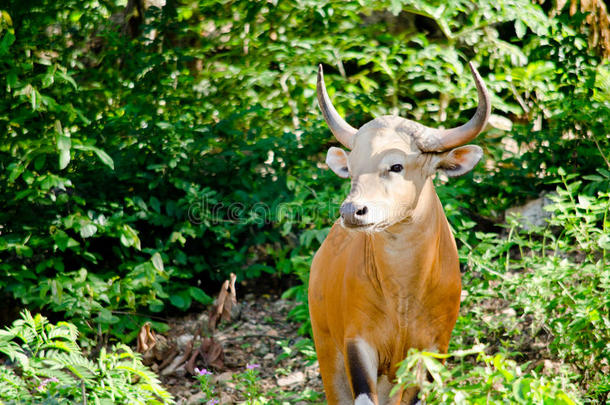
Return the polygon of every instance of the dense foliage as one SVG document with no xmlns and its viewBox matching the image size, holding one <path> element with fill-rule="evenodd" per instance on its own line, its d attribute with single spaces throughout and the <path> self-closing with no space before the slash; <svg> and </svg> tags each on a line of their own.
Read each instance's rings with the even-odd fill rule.
<svg viewBox="0 0 610 405">
<path fill-rule="evenodd" d="M 566 383 L 557 378 L 550 381 L 534 373 L 528 373 L 513 361 L 507 359 L 501 354 L 487 355 L 481 345 L 470 350 L 458 351 L 448 354 L 422 352 L 412 349 L 407 357 L 400 365 L 397 376 L 398 383 L 393 389 L 417 385 L 421 388 L 420 395 L 427 403 L 442 404 L 487 404 L 492 403 L 515 404 L 544 404 L 571 405 L 576 403 L 561 387 Z M 463 361 L 457 364 L 450 370 L 438 360 L 461 359 L 476 355 L 474 363 Z M 428 373 L 431 377 L 430 382 L 426 377 Z"/>
<path fill-rule="evenodd" d="M 151 404 L 172 403 L 172 397 L 160 384 L 156 376 L 142 364 L 138 354 L 134 354 L 130 348 L 120 344 L 109 352 L 102 347 L 98 357 L 93 361 L 84 356 L 77 342 L 78 332 L 74 325 L 64 322 L 53 325 L 40 315 L 32 316 L 28 311 L 24 311 L 19 319 L 10 327 L 0 331 L 0 352 L 11 360 L 11 364 L 0 368 L 0 402 L 7 403 L 29 404 L 34 403 L 56 404 L 70 402 L 105 404 L 127 403 L 134 404 Z"/>
<path fill-rule="evenodd" d="M 512 352 L 523 359 L 535 360 L 533 365 L 536 369 L 571 378 L 590 391 L 591 397 L 605 401 L 610 387 L 608 368 L 610 329 L 610 322 L 607 315 L 610 305 L 607 291 L 610 272 L 608 253 L 610 246 L 610 195 L 607 191 L 598 193 L 596 199 L 584 194 L 582 182 L 560 171 L 562 182 L 546 208 L 552 214 L 545 228 L 538 227 L 525 231 L 516 218 L 509 218 L 508 233 L 504 239 L 488 232 L 475 235 L 479 242 L 475 247 L 463 246 L 462 254 L 472 272 L 464 277 L 470 293 L 463 302 L 464 316 L 459 319 L 454 344 L 457 349 L 480 340 Z M 546 357 L 563 360 L 559 364 L 541 360 Z M 476 328 L 471 327 L 476 318 L 482 320 Z M 530 353 L 535 347 L 539 353 Z"/>
<path fill-rule="evenodd" d="M 610 64 L 588 46 L 587 14 L 545 10 L 529 0 L 442 1 L 313 1 L 169 0 L 161 9 L 146 1 L 96 0 L 78 1 L 10 0 L 0 7 L 0 196 L 0 278 L 1 300 L 71 320 L 85 336 L 105 332 L 129 342 L 146 319 L 159 331 L 165 326 L 148 317 L 175 308 L 185 311 L 197 303 L 208 304 L 218 281 L 235 272 L 240 281 L 272 275 L 273 279 L 301 280 L 286 294 L 303 302 L 292 314 L 307 332 L 306 284 L 311 256 L 326 235 L 348 186 L 322 165 L 326 148 L 336 144 L 323 122 L 315 104 L 315 73 L 318 63 L 324 64 L 329 92 L 341 114 L 355 127 L 380 114 L 394 113 L 433 126 L 454 126 L 471 117 L 477 94 L 465 65 L 473 60 L 493 95 L 493 126 L 475 141 L 485 149 L 485 161 L 470 175 L 454 180 L 438 179 L 438 191 L 460 242 L 468 292 L 453 349 L 483 341 L 508 351 L 521 351 L 517 337 L 530 317 L 528 336 L 546 336 L 551 357 L 569 365 L 568 374 L 581 376 L 580 388 L 593 399 L 607 398 L 610 381 L 586 367 L 592 360 L 597 370 L 608 370 L 609 302 L 605 293 L 608 282 L 608 191 L 610 184 Z M 562 183 L 552 209 L 556 213 L 548 227 L 527 233 L 515 226 L 501 229 L 504 209 L 554 189 Z M 517 314 L 512 325 L 497 321 L 476 328 L 490 298 L 503 298 Z"/>
</svg>

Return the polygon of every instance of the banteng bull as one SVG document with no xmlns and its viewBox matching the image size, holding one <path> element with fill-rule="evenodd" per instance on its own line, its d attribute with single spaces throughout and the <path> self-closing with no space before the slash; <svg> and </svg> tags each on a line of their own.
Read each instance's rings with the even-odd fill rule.
<svg viewBox="0 0 610 405">
<path fill-rule="evenodd" d="M 435 129 L 395 116 L 382 116 L 367 123 L 357 130 L 343 120 L 332 105 L 325 88 L 322 66 L 319 67 L 317 89 L 318 101 L 326 122 L 337 140 L 352 152 L 331 146 L 325 162 L 338 176 L 351 179 L 351 191 L 340 208 L 340 216 L 313 259 L 309 284 L 309 306 L 315 344 L 328 404 L 409 404 L 416 401 L 417 389 L 410 388 L 389 398 L 390 382 L 394 381 L 397 365 L 406 355 L 409 348 L 447 351 L 451 333 L 457 318 L 460 304 L 461 282 L 456 244 L 431 178 L 438 169 L 450 176 L 459 176 L 471 170 L 483 156 L 481 148 L 471 145 L 461 146 L 475 138 L 485 126 L 491 109 L 488 92 L 478 72 L 471 63 L 471 69 L 478 92 L 479 103 L 473 118 L 462 126 L 451 129 Z"/>
</svg>

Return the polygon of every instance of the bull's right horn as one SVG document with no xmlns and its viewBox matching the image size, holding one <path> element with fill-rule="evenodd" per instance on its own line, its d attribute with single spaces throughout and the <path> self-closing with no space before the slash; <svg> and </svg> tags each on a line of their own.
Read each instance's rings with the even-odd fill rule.
<svg viewBox="0 0 610 405">
<path fill-rule="evenodd" d="M 325 88 L 322 64 L 319 65 L 317 80 L 317 96 L 319 105 L 325 120 L 331 131 L 339 142 L 349 149 L 352 149 L 353 145 L 353 138 L 357 131 L 357 130 L 348 124 L 338 113 L 332 104 Z"/>
</svg>

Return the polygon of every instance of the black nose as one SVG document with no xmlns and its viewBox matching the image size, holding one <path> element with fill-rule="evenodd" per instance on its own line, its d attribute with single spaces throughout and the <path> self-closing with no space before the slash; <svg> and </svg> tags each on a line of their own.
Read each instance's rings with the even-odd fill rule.
<svg viewBox="0 0 610 405">
<path fill-rule="evenodd" d="M 361 222 L 363 218 L 361 217 L 367 214 L 368 210 L 367 206 L 362 205 L 358 205 L 351 202 L 347 202 L 341 205 L 340 211 L 341 217 L 347 222 L 351 224 L 357 224 Z"/>
</svg>

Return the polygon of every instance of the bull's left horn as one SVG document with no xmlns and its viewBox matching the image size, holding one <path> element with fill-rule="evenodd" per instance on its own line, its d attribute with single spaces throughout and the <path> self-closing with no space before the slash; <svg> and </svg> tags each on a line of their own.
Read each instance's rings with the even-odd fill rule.
<svg viewBox="0 0 610 405">
<path fill-rule="evenodd" d="M 491 112 L 491 106 L 490 97 L 486 87 L 480 75 L 474 66 L 471 61 L 469 64 L 478 92 L 478 105 L 474 116 L 466 123 L 458 127 L 450 129 L 436 129 L 428 128 L 418 137 L 417 142 L 421 150 L 427 152 L 442 152 L 465 144 L 473 139 L 484 129 Z"/>
<path fill-rule="evenodd" d="M 339 142 L 349 149 L 353 148 L 353 138 L 357 130 L 348 124 L 338 113 L 332 104 L 325 88 L 322 64 L 319 65 L 317 80 L 317 96 L 319 105 L 325 120 L 331 131 Z"/>
</svg>

